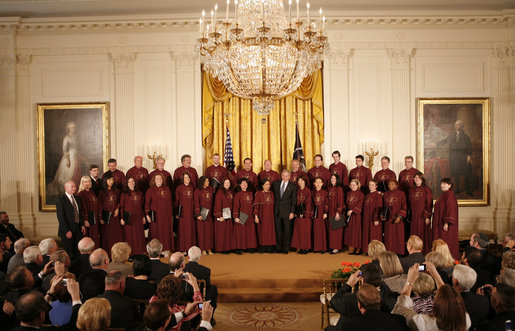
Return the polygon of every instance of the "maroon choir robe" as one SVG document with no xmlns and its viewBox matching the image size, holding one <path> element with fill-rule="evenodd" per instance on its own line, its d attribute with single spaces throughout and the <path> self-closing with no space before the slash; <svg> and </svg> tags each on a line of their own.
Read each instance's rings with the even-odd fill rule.
<svg viewBox="0 0 515 331">
<path fill-rule="evenodd" d="M 172 178 L 171 174 L 168 171 L 164 170 L 160 170 L 156 169 L 150 173 L 148 177 L 149 183 L 157 174 L 161 174 L 163 178 L 163 185 L 169 187 L 171 190 L 172 188 Z"/>
<path fill-rule="evenodd" d="M 304 204 L 304 215 L 295 215 L 296 217 L 294 221 L 294 228 L 291 246 L 300 249 L 311 249 L 312 247 L 311 232 L 312 234 L 312 214 L 313 206 L 311 197 L 311 193 L 310 189 L 306 186 L 303 190 L 297 189 L 297 205 Z"/>
<path fill-rule="evenodd" d="M 195 168 L 191 167 L 185 168 L 187 167 L 181 166 L 174 171 L 173 180 L 173 184 L 176 188 L 181 182 L 182 184 L 182 177 L 184 173 L 188 173 L 190 176 L 191 180 L 191 184 L 195 187 L 197 186 L 198 178 L 198 174 Z"/>
<path fill-rule="evenodd" d="M 414 186 L 409 191 L 408 201 L 411 212 L 410 235 L 415 235 L 422 239 L 424 246 L 423 251 L 425 255 L 431 251 L 431 222 L 427 226 L 425 223 L 425 218 L 431 219 L 433 203 L 433 196 L 429 187 L 425 186 Z"/>
<path fill-rule="evenodd" d="M 194 214 L 196 222 L 197 241 L 197 245 L 200 249 L 205 251 L 212 250 L 214 246 L 213 219 L 212 217 L 213 211 L 214 188 L 211 185 L 206 188 L 202 189 L 196 189 L 194 193 Z M 209 210 L 206 220 L 198 220 L 197 217 L 201 215 L 201 208 L 205 208 Z"/>
<path fill-rule="evenodd" d="M 306 172 L 305 172 L 301 170 L 294 172 L 292 170 L 291 174 L 290 181 L 296 184 L 299 177 L 299 176 L 304 175 L 306 179 L 306 187 L 310 188 L 311 187 L 309 177 Z"/>
<path fill-rule="evenodd" d="M 120 201 L 120 218 L 123 218 L 125 223 L 123 226 L 125 241 L 131 246 L 133 255 L 138 254 L 144 254 L 146 251 L 146 245 L 143 221 L 145 216 L 144 213 L 144 194 L 140 191 L 129 190 L 127 193 L 122 193 Z M 130 213 L 129 225 L 127 221 L 124 217 L 124 212 Z"/>
<path fill-rule="evenodd" d="M 274 195 L 272 191 L 265 192 L 263 191 L 258 191 L 255 196 L 254 203 L 254 215 L 258 216 L 259 222 L 257 225 L 257 229 L 259 244 L 261 246 L 274 246 L 277 244 L 276 240 L 275 227 L 274 204 Z"/>
<path fill-rule="evenodd" d="M 320 166 L 319 168 L 315 167 L 311 168 L 308 172 L 309 179 L 312 186 L 314 187 L 314 182 L 317 177 L 320 177 L 323 181 L 323 186 L 324 188 L 328 186 L 331 175 L 330 170 L 324 167 L 325 166 Z"/>
<path fill-rule="evenodd" d="M 343 214 L 345 206 L 343 188 L 339 186 L 331 186 L 327 189 L 328 193 L 328 219 L 336 217 L 335 216 L 337 212 L 340 216 L 340 221 L 343 222 L 345 221 L 345 215 Z M 329 248 L 341 250 L 343 247 L 343 236 L 344 228 L 333 229 L 328 221 L 329 241 Z"/>
<path fill-rule="evenodd" d="M 134 166 L 128 170 L 126 174 L 126 178 L 133 178 L 135 182 L 136 186 L 136 187 L 143 195 L 144 196 L 149 186 L 149 173 L 147 169 L 143 167 L 139 168 L 138 168 Z"/>
<path fill-rule="evenodd" d="M 373 178 L 374 180 L 378 181 L 378 190 L 382 192 L 384 192 L 388 191 L 388 186 L 387 181 L 391 179 L 396 180 L 396 176 L 395 172 L 389 169 L 384 169 L 386 170 L 381 170 L 377 171 Z M 368 183 L 367 186 L 368 188 Z"/>
<path fill-rule="evenodd" d="M 341 184 L 344 186 L 348 186 L 349 184 L 348 171 L 346 165 L 341 162 L 339 162 L 336 164 L 334 163 L 330 165 L 329 170 L 331 175 L 335 174 L 339 176 Z"/>
<path fill-rule="evenodd" d="M 99 192 L 99 199 L 101 203 L 103 212 L 104 211 L 113 213 L 110 219 L 109 224 L 107 224 L 107 220 L 103 220 L 106 224 L 100 225 L 102 244 L 102 248 L 110 254 L 111 248 L 115 243 L 124 241 L 122 227 L 119 221 L 119 213 L 115 218 L 114 213 L 118 208 L 119 212 L 120 192 L 117 188 L 112 188 L 107 190 Z"/>
<path fill-rule="evenodd" d="M 213 215 L 215 216 L 214 227 L 214 233 L 215 241 L 214 239 L 215 250 L 218 252 L 225 252 L 234 249 L 235 243 L 233 233 L 234 224 L 233 223 L 232 218 L 221 221 L 220 220 L 223 216 L 223 209 L 228 207 L 231 211 L 232 216 L 233 200 L 233 193 L 230 189 L 228 190 L 221 189 L 217 191 L 215 198 L 215 202 Z"/>
<path fill-rule="evenodd" d="M 353 247 L 357 249 L 361 248 L 362 244 L 362 211 L 364 199 L 363 193 L 359 190 L 353 191 L 352 190 L 347 193 L 346 200 L 347 209 L 352 211 L 351 217 L 349 222 L 345 230 L 345 244 L 350 247 Z M 344 217 L 347 217 L 346 213 Z"/>
<path fill-rule="evenodd" d="M 316 252 L 323 252 L 327 251 L 327 226 L 328 220 L 323 218 L 324 213 L 326 213 L 328 208 L 328 191 L 322 189 L 318 191 L 314 190 L 312 194 L 313 202 L 313 250 Z"/>
<path fill-rule="evenodd" d="M 365 196 L 363 209 L 362 216 L 362 222 L 363 226 L 362 231 L 362 251 L 366 254 L 368 251 L 368 244 L 373 240 L 383 241 L 383 225 L 379 218 L 379 215 L 383 206 L 383 197 L 381 193 L 377 191 L 373 191 Z M 378 225 L 374 225 L 375 220 L 379 222 Z"/>
<path fill-rule="evenodd" d="M 86 222 L 88 219 L 88 214 L 93 211 L 97 222 L 96 223 L 88 222 L 90 226 L 86 228 L 86 235 L 94 241 L 96 249 L 101 247 L 101 241 L 99 227 L 100 222 L 99 221 L 102 217 L 101 215 L 102 207 L 100 202 L 95 194 L 92 190 L 88 191 L 84 190 L 80 192 L 79 191 L 78 195 L 81 201 L 83 213 L 83 218 Z"/>
<path fill-rule="evenodd" d="M 249 191 L 239 191 L 235 196 L 233 202 L 233 219 L 239 218 L 240 211 L 247 214 L 248 218 L 245 225 L 238 223 L 234 223 L 235 248 L 238 249 L 251 249 L 257 247 L 257 242 L 254 219 L 252 218 L 253 212 L 252 206 L 253 204 L 253 194 Z"/>
<path fill-rule="evenodd" d="M 178 250 L 182 252 L 187 252 L 189 248 L 196 245 L 196 227 L 194 219 L 194 188 L 191 183 L 188 185 L 181 184 L 176 188 L 175 195 L 175 206 L 177 211 L 180 205 L 181 209 L 179 217 L 178 232 Z"/>
<path fill-rule="evenodd" d="M 163 185 L 159 187 L 153 185 L 147 190 L 145 198 L 145 214 L 149 215 L 150 211 L 154 212 L 154 222 L 150 223 L 149 230 L 149 238 L 154 239 L 155 238 L 161 241 L 164 250 L 173 250 L 174 246 L 173 243 L 173 224 L 172 201 L 172 195 L 170 189 Z"/>
<path fill-rule="evenodd" d="M 250 191 L 254 191 L 258 189 L 259 185 L 257 176 L 252 170 L 248 171 L 244 169 L 240 169 L 236 174 L 235 179 L 234 177 L 235 183 L 234 181 L 233 185 L 235 188 L 238 184 L 239 180 L 242 178 L 246 178 L 248 182 L 249 186 L 248 190 Z"/>
<path fill-rule="evenodd" d="M 361 167 L 356 167 L 351 170 L 349 174 L 349 184 L 352 179 L 356 179 L 359 181 L 362 190 L 368 191 L 368 185 L 371 179 L 372 179 L 372 175 L 370 169 L 364 166 L 359 166 Z"/>
<path fill-rule="evenodd" d="M 219 186 L 223 186 L 223 181 L 227 178 L 229 177 L 228 169 L 221 165 L 215 166 L 216 165 L 212 165 L 207 168 L 205 172 L 205 176 L 209 178 L 211 182 L 214 178 L 221 185 Z"/>
<path fill-rule="evenodd" d="M 261 186 L 263 181 L 265 178 L 269 180 L 271 185 L 276 181 L 282 180 L 281 179 L 279 173 L 273 170 L 268 171 L 264 170 L 258 174 L 259 186 Z"/>
<path fill-rule="evenodd" d="M 459 252 L 458 231 L 458 204 L 454 193 L 451 189 L 442 193 L 436 201 L 434 207 L 432 226 L 432 240 L 441 239 L 446 242 L 454 259 L 459 260 L 460 258 Z M 448 230 L 446 233 L 443 229 L 445 223 L 448 223 Z"/>
<path fill-rule="evenodd" d="M 399 174 L 398 180 L 400 187 L 401 190 L 405 192 L 406 196 L 408 196 L 409 192 L 409 188 L 414 187 L 414 183 L 413 180 L 416 173 L 419 172 L 418 170 L 412 167 L 413 168 L 402 170 Z"/>
<path fill-rule="evenodd" d="M 112 173 L 109 169 L 108 171 L 104 173 L 102 178 L 104 178 L 106 174 L 110 173 L 114 178 L 114 186 L 120 190 L 121 191 L 124 187 L 126 183 L 126 179 L 125 174 L 121 171 L 117 169 L 113 172 Z"/>
<path fill-rule="evenodd" d="M 385 222 L 384 229 L 384 242 L 386 249 L 400 255 L 405 254 L 405 237 L 404 220 L 406 216 L 406 198 L 404 193 L 398 189 L 385 192 L 383 198 L 384 205 L 388 207 L 388 218 Z M 402 220 L 395 225 L 394 220 L 400 216 Z"/>
</svg>

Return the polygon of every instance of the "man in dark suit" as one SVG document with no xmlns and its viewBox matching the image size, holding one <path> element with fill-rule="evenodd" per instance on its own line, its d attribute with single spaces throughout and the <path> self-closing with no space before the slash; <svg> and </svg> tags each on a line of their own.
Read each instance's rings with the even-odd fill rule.
<svg viewBox="0 0 515 331">
<path fill-rule="evenodd" d="M 478 323 L 486 320 L 488 316 L 490 308 L 490 301 L 484 296 L 469 292 L 476 282 L 477 273 L 472 268 L 461 264 L 459 264 L 454 267 L 452 275 L 452 285 L 462 296 L 466 310 L 470 317 L 472 324 Z"/>
<path fill-rule="evenodd" d="M 161 262 L 160 257 L 163 247 L 162 243 L 157 239 L 153 239 L 147 244 L 146 248 L 150 258 L 151 262 L 151 273 L 149 277 L 150 279 L 154 280 L 157 285 L 166 275 L 170 274 L 170 269 L 168 264 Z"/>
<path fill-rule="evenodd" d="M 513 322 L 515 319 L 515 288 L 502 282 L 498 282 L 493 288 L 490 302 L 492 307 L 495 311 L 496 314 L 494 318 L 487 323 L 482 330 L 492 331 L 497 330 L 505 330 L 505 324 L 507 320 L 511 320 Z"/>
<path fill-rule="evenodd" d="M 110 328 L 127 328 L 134 322 L 140 321 L 141 317 L 138 311 L 137 304 L 130 298 L 123 295 L 125 288 L 125 278 L 121 271 L 117 270 L 114 270 L 109 272 L 105 278 L 105 292 L 99 296 L 108 300 L 111 305 L 111 321 Z"/>
<path fill-rule="evenodd" d="M 99 248 L 92 252 L 89 258 L 91 270 L 85 273 L 82 273 L 79 279 L 80 287 L 81 292 L 83 295 L 84 300 L 97 296 L 104 292 L 105 286 L 105 278 L 107 274 L 106 270 L 109 264 L 109 258 L 106 251 Z"/>
<path fill-rule="evenodd" d="M 408 240 L 406 244 L 407 250 L 409 255 L 400 259 L 401 264 L 406 275 L 408 271 L 411 266 L 416 263 L 423 264 L 425 261 L 425 257 L 422 252 L 423 246 L 423 242 L 421 238 L 415 235 L 411 235 Z"/>
<path fill-rule="evenodd" d="M 80 240 L 78 244 L 78 248 L 80 255 L 73 260 L 71 264 L 70 271 L 75 274 L 76 278 L 79 279 L 82 274 L 87 272 L 91 270 L 91 266 L 89 261 L 90 255 L 94 248 L 95 244 L 93 240 L 89 237 L 85 237 Z"/>
<path fill-rule="evenodd" d="M 284 169 L 281 174 L 282 181 L 273 182 L 274 199 L 275 203 L 274 208 L 277 246 L 276 244 L 276 251 L 287 255 L 290 247 L 292 236 L 292 221 L 294 217 L 295 208 L 297 203 L 297 188 L 295 184 L 290 181 L 291 173 L 286 169 Z"/>
<path fill-rule="evenodd" d="M 80 199 L 75 194 L 76 190 L 76 186 L 73 181 L 69 181 L 64 185 L 65 193 L 59 197 L 56 206 L 57 217 L 59 222 L 58 234 L 62 240 L 62 245 L 72 259 L 78 255 L 77 250 L 77 245 L 83 234 L 85 234 L 85 228 L 83 224 L 82 215 L 83 214 Z"/>
<path fill-rule="evenodd" d="M 9 217 L 6 211 L 0 211 L 0 233 L 4 233 L 7 234 L 13 243 L 17 241 L 18 239 L 23 238 L 23 233 L 17 229 L 14 225 L 9 222 Z M 11 252 L 14 253 L 14 252 L 11 247 Z"/>
<path fill-rule="evenodd" d="M 188 251 L 189 262 L 185 266 L 183 270 L 184 272 L 188 272 L 194 275 L 197 279 L 201 279 L 206 281 L 206 296 L 205 301 L 210 300 L 212 305 L 215 310 L 217 306 L 217 298 L 218 294 L 217 287 L 210 283 L 211 270 L 209 268 L 199 264 L 201 256 L 201 251 L 199 247 L 193 245 Z"/>
<path fill-rule="evenodd" d="M 89 170 L 91 181 L 92 187 L 91 185 L 91 189 L 98 197 L 98 192 L 103 189 L 102 188 L 102 181 L 99 177 L 99 168 L 96 164 L 92 164 L 89 169 Z"/>
</svg>

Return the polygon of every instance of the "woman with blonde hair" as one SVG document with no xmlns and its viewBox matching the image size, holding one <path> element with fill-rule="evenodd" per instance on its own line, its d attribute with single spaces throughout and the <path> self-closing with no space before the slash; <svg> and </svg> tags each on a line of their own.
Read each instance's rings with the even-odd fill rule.
<svg viewBox="0 0 515 331">
<path fill-rule="evenodd" d="M 437 253 L 443 254 L 442 255 L 444 259 L 443 263 L 445 268 L 452 268 L 454 265 L 454 259 L 447 244 L 444 240 L 440 239 L 438 239 L 433 241 L 432 247 L 432 251 L 439 252 Z"/>
<path fill-rule="evenodd" d="M 98 198 L 95 194 L 92 189 L 92 182 L 90 176 L 83 176 L 81 179 L 79 188 L 78 193 L 82 206 L 83 215 L 84 223 L 86 230 L 86 236 L 90 237 L 94 242 L 96 247 L 101 247 L 101 242 L 99 226 L 99 222 L 102 217 L 102 205 Z"/>
<path fill-rule="evenodd" d="M 453 268 L 447 268 L 446 265 L 444 256 L 440 253 L 435 251 L 432 251 L 426 255 L 426 261 L 432 263 L 436 268 L 441 277 L 446 284 L 451 284 L 450 280 L 450 276 L 452 275 Z"/>
<path fill-rule="evenodd" d="M 435 294 L 435 281 L 429 274 L 425 273 L 419 273 L 417 280 L 413 284 L 412 288 L 415 295 L 413 298 L 413 308 L 416 313 L 423 314 L 431 314 L 433 309 L 433 305 Z"/>
<path fill-rule="evenodd" d="M 110 326 L 111 314 L 111 306 L 108 300 L 104 298 L 91 298 L 84 303 L 79 310 L 77 319 L 76 326 L 80 331 L 99 331 L 106 330 Z"/>
<path fill-rule="evenodd" d="M 383 272 L 383 280 L 388 286 L 391 291 L 395 292 L 400 293 L 403 287 L 406 280 L 406 276 L 403 272 L 403 268 L 397 255 L 391 251 L 387 251 L 380 254 L 378 260 L 379 260 L 379 264 Z"/>
<path fill-rule="evenodd" d="M 107 268 L 107 272 L 114 271 L 112 270 L 117 270 L 121 271 L 124 276 L 127 277 L 132 274 L 132 266 L 129 264 L 127 262 L 132 251 L 132 250 L 128 243 L 124 242 L 119 242 L 114 244 L 111 250 L 112 261 Z"/>
<path fill-rule="evenodd" d="M 368 245 L 368 255 L 372 261 L 372 263 L 375 263 L 379 265 L 378 259 L 380 255 L 381 254 L 385 252 L 386 252 L 386 248 L 384 244 L 380 241 L 376 240 L 372 240 Z"/>
</svg>

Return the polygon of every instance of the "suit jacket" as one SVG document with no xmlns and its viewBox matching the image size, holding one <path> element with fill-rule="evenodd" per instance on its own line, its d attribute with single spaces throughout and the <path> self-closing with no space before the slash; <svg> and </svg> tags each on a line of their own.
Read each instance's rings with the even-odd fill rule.
<svg viewBox="0 0 515 331">
<path fill-rule="evenodd" d="M 466 310 L 470 317 L 472 324 L 487 320 L 490 308 L 490 303 L 487 297 L 482 295 L 478 295 L 469 291 L 470 292 L 462 292 L 460 293 L 463 299 Z"/>
<path fill-rule="evenodd" d="M 73 235 L 80 235 L 80 229 L 83 224 L 82 214 L 83 215 L 81 203 L 79 197 L 74 195 L 75 200 L 77 204 L 79 211 L 79 223 L 75 223 L 75 212 L 74 208 L 67 195 L 63 193 L 58 199 L 56 205 L 56 211 L 59 224 L 58 235 L 63 238 L 65 237 L 67 232 L 71 231 Z"/>
<path fill-rule="evenodd" d="M 77 279 L 79 279 L 82 274 L 87 272 L 91 270 L 91 266 L 89 262 L 89 260 L 90 254 L 80 254 L 71 262 L 70 271 L 70 272 L 74 273 Z"/>
<path fill-rule="evenodd" d="M 391 314 L 386 313 L 379 310 L 366 310 L 362 315 L 349 319 L 343 326 L 342 330 L 381 330 L 398 331 L 405 330 L 406 326 L 404 325 Z"/>
<path fill-rule="evenodd" d="M 116 291 L 107 290 L 102 294 L 98 296 L 106 299 L 111 303 L 111 323 L 110 328 L 128 328 L 131 323 L 141 320 L 141 317 L 138 311 L 136 303 L 128 297 Z"/>
<path fill-rule="evenodd" d="M 274 199 L 275 202 L 274 207 L 274 213 L 276 217 L 288 218 L 290 213 L 294 213 L 297 202 L 297 186 L 293 183 L 289 181 L 287 185 L 282 197 L 281 196 L 281 190 L 282 180 L 273 183 Z"/>
<path fill-rule="evenodd" d="M 4 233 L 8 235 L 13 243 L 13 247 L 15 241 L 21 238 L 23 238 L 23 233 L 17 229 L 16 228 L 12 223 L 8 223 L 6 227 L 2 224 L 0 224 L 0 233 Z"/>
<path fill-rule="evenodd" d="M 507 320 L 511 320 L 512 324 L 515 319 L 515 311 L 506 311 L 499 313 L 482 328 L 481 330 L 494 331 L 501 330 L 505 330 L 505 323 Z"/>
<path fill-rule="evenodd" d="M 151 274 L 148 278 L 154 280 L 156 284 L 160 284 L 159 283 L 163 278 L 169 274 L 170 274 L 170 269 L 168 265 L 169 264 L 164 263 L 159 260 L 157 260 L 151 259 Z"/>
<path fill-rule="evenodd" d="M 81 304 L 77 304 L 72 307 L 72 314 L 70 320 L 67 324 L 60 326 L 43 326 L 38 330 L 43 331 L 48 331 L 59 330 L 64 331 L 73 330 L 77 330 L 76 325 L 75 325 L 77 320 L 78 314 L 78 312 L 81 306 Z M 11 329 L 11 331 L 34 331 L 38 329 L 22 326 L 18 326 L 16 327 Z"/>
<path fill-rule="evenodd" d="M 211 271 L 209 268 L 199 264 L 196 262 L 192 262 L 190 261 L 185 265 L 184 272 L 189 272 L 193 274 L 197 279 L 202 279 L 206 281 L 206 284 L 209 288 L 210 284 L 210 279 Z"/>
<path fill-rule="evenodd" d="M 106 270 L 100 269 L 91 269 L 90 271 L 82 274 L 79 279 L 80 290 L 83 295 L 84 302 L 90 298 L 95 297 L 103 293 L 105 288 L 105 278 L 107 274 Z"/>
<path fill-rule="evenodd" d="M 415 253 L 409 254 L 409 255 L 400 259 L 401 264 L 406 275 L 408 271 L 411 266 L 412 266 L 416 263 L 423 264 L 421 263 L 425 262 L 425 257 L 423 253 L 417 252 Z"/>
<path fill-rule="evenodd" d="M 102 190 L 102 181 L 99 176 L 98 178 L 97 176 L 97 181 L 95 182 L 93 178 L 90 175 L 91 183 L 92 183 L 91 190 L 96 194 L 94 195 L 98 196 L 99 191 Z"/>
<path fill-rule="evenodd" d="M 15 255 L 11 257 L 8 263 L 7 269 L 7 273 L 10 273 L 14 267 L 18 266 L 19 265 L 24 265 L 23 254 L 21 253 L 16 253 Z"/>
</svg>

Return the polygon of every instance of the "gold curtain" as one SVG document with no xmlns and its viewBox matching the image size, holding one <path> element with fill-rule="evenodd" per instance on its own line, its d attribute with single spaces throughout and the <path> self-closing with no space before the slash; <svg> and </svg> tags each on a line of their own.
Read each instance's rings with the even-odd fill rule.
<svg viewBox="0 0 515 331">
<path fill-rule="evenodd" d="M 314 155 L 320 153 L 320 147 L 324 140 L 322 76 L 321 72 L 317 71 L 311 76 L 305 79 L 297 91 L 275 102 L 274 107 L 263 125 L 262 117 L 252 110 L 251 100 L 243 99 L 232 95 L 219 80 L 204 72 L 203 77 L 203 98 L 202 102 L 203 112 L 203 146 L 206 151 L 205 167 L 212 164 L 212 154 L 219 153 L 223 161 L 226 137 L 226 124 L 230 132 L 235 164 L 238 170 L 246 157 L 253 159 L 253 171 L 257 173 L 262 170 L 263 162 L 268 159 L 272 161 L 273 169 L 277 171 L 290 167 L 295 145 L 295 116 L 296 110 L 300 137 L 308 169 L 312 167 Z"/>
</svg>

